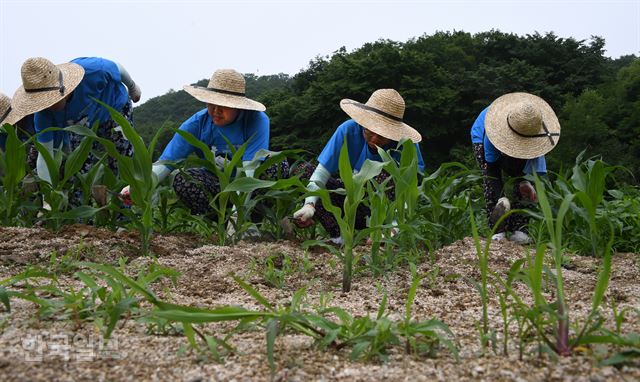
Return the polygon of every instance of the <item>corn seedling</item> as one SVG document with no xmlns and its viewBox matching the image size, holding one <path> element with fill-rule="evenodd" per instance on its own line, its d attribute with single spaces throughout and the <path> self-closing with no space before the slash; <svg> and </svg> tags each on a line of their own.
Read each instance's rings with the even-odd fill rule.
<svg viewBox="0 0 640 382">
<path fill-rule="evenodd" d="M 75 133 L 77 128 L 89 132 L 77 147 L 63 159 L 63 150 L 55 150 L 53 156 L 41 143 L 36 140 L 36 136 L 31 138 L 39 153 L 43 158 L 50 176 L 51 183 L 44 181 L 40 181 L 40 189 L 43 193 L 43 200 L 50 204 L 51 210 L 43 210 L 42 219 L 47 221 L 52 229 L 59 230 L 65 220 L 77 221 L 78 220 L 92 218 L 100 209 L 86 205 L 72 206 L 70 202 L 75 191 L 74 180 L 90 154 L 94 140 L 95 134 L 92 130 L 81 126 L 70 126 L 66 128 L 47 128 L 39 134 L 51 131 L 64 131 L 68 133 Z M 64 160 L 63 175 L 59 174 Z M 94 129 L 98 126 L 94 124 Z"/>
<path fill-rule="evenodd" d="M 549 202 L 553 209 L 557 209 L 567 195 L 573 195 L 573 200 L 565 216 L 564 225 L 566 246 L 581 254 L 593 256 L 603 253 L 608 241 L 608 232 L 610 223 L 616 230 L 617 240 L 626 241 L 622 235 L 624 229 L 631 231 L 639 231 L 638 220 L 635 216 L 630 218 L 625 212 L 633 215 L 633 204 L 627 204 L 624 208 L 620 208 L 621 203 L 616 201 L 616 196 L 622 196 L 618 193 L 607 191 L 614 179 L 613 173 L 621 167 L 606 165 L 602 160 L 589 160 L 583 161 L 580 154 L 570 172 L 564 175 L 557 174 L 555 182 L 544 181 Z M 614 242 L 614 248 L 623 247 Z M 630 233 L 623 236 L 628 238 L 633 237 Z"/>
<path fill-rule="evenodd" d="M 107 139 L 99 137 L 93 131 L 81 126 L 73 126 L 66 129 L 70 131 L 94 139 L 100 143 L 111 157 L 117 160 L 119 173 L 122 180 L 130 186 L 130 194 L 132 202 L 141 215 L 139 219 L 131 219 L 140 232 L 143 254 L 148 254 L 153 226 L 153 212 L 155 191 L 158 183 L 157 177 L 152 171 L 152 162 L 151 155 L 160 135 L 161 129 L 156 133 L 148 148 L 126 118 L 119 114 L 116 110 L 101 102 L 96 100 L 109 111 L 111 117 L 122 129 L 124 135 L 132 145 L 134 152 L 133 157 L 129 157 L 118 152 L 114 143 Z M 82 144 L 87 141 L 86 137 Z"/>
<path fill-rule="evenodd" d="M 2 187 L 0 190 L 0 213 L 2 216 L 3 225 L 12 225 L 16 223 L 23 202 L 20 198 L 19 186 L 26 174 L 26 154 L 25 143 L 21 142 L 14 127 L 7 124 L 2 128 L 7 135 L 5 146 L 5 152 L 0 152 L 0 174 L 2 174 Z"/>
<path fill-rule="evenodd" d="M 320 196 L 324 207 L 327 211 L 331 212 L 336 219 L 340 228 L 340 233 L 343 240 L 342 254 L 341 259 L 343 263 L 343 270 L 342 289 L 345 293 L 350 291 L 353 268 L 353 248 L 366 237 L 369 235 L 370 229 L 363 230 L 356 233 L 355 225 L 356 223 L 356 213 L 357 209 L 364 197 L 366 183 L 381 172 L 385 164 L 384 162 L 374 162 L 367 159 L 358 173 L 354 175 L 349 159 L 346 138 L 340 151 L 339 166 L 340 177 L 344 184 L 345 199 L 342 208 L 332 205 L 328 190 L 318 190 L 309 194 L 314 194 Z"/>
<path fill-rule="evenodd" d="M 489 257 L 489 252 L 493 235 L 497 230 L 505 219 L 511 215 L 517 213 L 525 212 L 521 210 L 512 210 L 501 216 L 493 226 L 491 231 L 487 234 L 484 247 L 481 246 L 479 233 L 473 211 L 470 211 L 469 219 L 476 249 L 476 253 L 478 257 L 478 267 L 480 271 L 480 282 L 473 282 L 480 295 L 482 306 L 482 316 L 478 326 L 480 334 L 480 339 L 483 351 L 487 344 L 495 334 L 489 331 L 488 304 L 488 287 L 490 271 L 488 263 Z"/>
<path fill-rule="evenodd" d="M 478 180 L 482 178 L 474 171 L 457 162 L 443 163 L 436 171 L 424 178 L 419 188 L 420 192 L 420 201 L 417 213 L 425 222 L 421 232 L 425 237 L 431 251 L 460 239 L 472 235 L 468 224 L 470 213 L 472 209 L 472 197 L 477 186 Z"/>
<path fill-rule="evenodd" d="M 450 351 L 456 360 L 459 360 L 458 351 L 452 340 L 447 337 L 454 337 L 447 325 L 438 320 L 433 319 L 426 321 L 412 322 L 412 310 L 418 287 L 422 279 L 417 273 L 416 265 L 410 264 L 412 280 L 408 293 L 405 305 L 405 317 L 403 322 L 398 325 L 398 329 L 405 339 L 405 349 L 407 353 L 416 355 L 425 354 L 430 357 L 435 357 L 439 345 L 442 344 Z"/>
<path fill-rule="evenodd" d="M 513 301 L 512 311 L 519 326 L 521 357 L 524 338 L 532 334 L 539 344 L 538 351 L 546 351 L 563 356 L 570 355 L 576 346 L 594 343 L 605 343 L 616 344 L 621 337 L 602 328 L 604 322 L 599 312 L 609 281 L 611 269 L 612 246 L 614 238 L 612 229 L 610 229 L 610 237 L 602 255 L 602 264 L 593 294 L 591 311 L 585 321 L 580 325 L 576 322 L 574 326 L 574 337 L 570 338 L 570 314 L 564 291 L 564 283 L 562 271 L 564 245 L 563 236 L 564 218 L 571 207 L 575 194 L 568 194 L 564 197 L 557 214 L 553 214 L 543 182 L 535 176 L 536 189 L 543 218 L 542 224 L 546 227 L 546 233 L 550 239 L 548 243 L 543 240 L 540 233 L 537 243 L 535 257 L 529 261 L 526 271 L 521 268 L 526 261 L 519 261 L 513 264 L 506 281 L 494 275 L 494 280 L 503 287 L 505 292 Z M 533 305 L 526 304 L 511 286 L 515 279 L 523 280 L 530 290 L 533 300 Z M 548 303 L 543 296 L 545 272 L 554 287 L 556 297 L 554 302 Z M 553 270 L 546 269 L 544 261 L 547 248 L 551 251 Z M 553 333 L 553 338 L 548 334 Z"/>
<path fill-rule="evenodd" d="M 396 161 L 390 153 L 378 147 L 378 153 L 384 162 L 384 169 L 390 176 L 393 181 L 394 187 L 394 199 L 389 201 L 389 205 L 388 210 L 393 212 L 393 220 L 398 224 L 398 236 L 393 241 L 400 246 L 400 252 L 406 254 L 413 254 L 417 256 L 418 252 L 418 248 L 417 241 L 424 241 L 424 239 L 416 228 L 420 223 L 416 221 L 419 217 L 415 214 L 417 207 L 419 198 L 418 179 L 418 162 L 417 151 L 414 143 L 410 140 L 401 140 L 398 145 L 399 149 L 401 146 L 400 160 Z M 410 261 L 415 261 L 415 259 L 410 259 Z"/>
<path fill-rule="evenodd" d="M 393 206 L 388 201 L 385 191 L 388 184 L 391 178 L 387 178 L 382 183 L 372 182 L 367 182 L 367 199 L 366 201 L 371 212 L 369 221 L 371 246 L 371 257 L 370 266 L 375 277 L 383 274 L 387 267 L 387 262 L 385 259 L 394 255 L 382 257 L 380 252 L 385 233 L 389 237 L 389 231 L 384 228 L 394 228 L 392 221 L 394 214 L 391 210 Z M 387 245 L 382 248 L 385 254 L 391 252 L 391 248 Z"/>
<path fill-rule="evenodd" d="M 251 180 L 240 180 L 242 173 L 238 171 L 249 140 L 237 149 L 227 140 L 227 144 L 232 153 L 231 158 L 227 160 L 221 169 L 217 163 L 214 154 L 208 146 L 187 131 L 176 129 L 175 131 L 191 145 L 201 152 L 204 158 L 190 158 L 185 162 L 189 165 L 201 167 L 214 174 L 218 181 L 220 192 L 211 196 L 210 206 L 216 214 L 216 233 L 219 245 L 224 245 L 232 234 L 240 235 L 245 228 L 246 217 L 255 203 L 250 201 L 248 190 L 254 185 Z M 239 182 L 233 191 L 227 187 L 237 178 Z M 233 231 L 228 229 L 230 223 L 233 227 Z"/>
</svg>

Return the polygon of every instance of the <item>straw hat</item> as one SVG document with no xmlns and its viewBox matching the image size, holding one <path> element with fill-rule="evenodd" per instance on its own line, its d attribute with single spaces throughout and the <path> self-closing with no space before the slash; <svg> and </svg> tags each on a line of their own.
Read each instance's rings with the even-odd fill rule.
<svg viewBox="0 0 640 382">
<path fill-rule="evenodd" d="M 39 57 L 27 59 L 23 64 L 21 70 L 22 86 L 16 90 L 12 103 L 13 108 L 25 115 L 31 114 L 45 109 L 53 105 L 61 100 L 73 91 L 81 81 L 84 75 L 84 70 L 80 65 L 73 63 L 64 63 L 57 66 L 45 58 Z"/>
<path fill-rule="evenodd" d="M 11 107 L 11 99 L 6 95 L 0 92 L 0 126 L 7 124 L 13 125 L 17 122 L 25 116 L 23 116 L 16 112 L 16 110 Z"/>
<path fill-rule="evenodd" d="M 219 69 L 214 72 L 206 88 L 201 86 L 187 85 L 183 87 L 185 91 L 200 101 L 221 106 L 247 110 L 253 110 L 262 111 L 266 110 L 264 105 L 245 96 L 245 80 L 242 74 L 232 69 Z"/>
<path fill-rule="evenodd" d="M 399 141 L 404 138 L 411 139 L 412 142 L 417 143 L 422 140 L 421 135 L 413 128 L 403 122 L 403 118 L 405 109 L 405 102 L 399 93 L 393 89 L 379 89 L 373 93 L 365 104 L 349 99 L 343 99 L 340 103 L 340 108 L 359 124 L 369 130 L 381 136 L 394 141 Z"/>
<path fill-rule="evenodd" d="M 511 157 L 523 159 L 531 159 L 544 155 L 550 151 L 557 145 L 560 135 L 560 124 L 556 115 L 548 103 L 538 96 L 526 93 L 509 93 L 498 98 L 490 105 L 485 118 L 485 131 L 490 141 L 498 150 Z"/>
</svg>

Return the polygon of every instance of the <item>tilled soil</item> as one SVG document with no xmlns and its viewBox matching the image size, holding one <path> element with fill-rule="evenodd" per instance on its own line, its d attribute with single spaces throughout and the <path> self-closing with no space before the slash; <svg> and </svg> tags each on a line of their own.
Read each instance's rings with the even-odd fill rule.
<svg viewBox="0 0 640 382">
<path fill-rule="evenodd" d="M 509 381 L 640 381 L 640 363 L 619 367 L 598 367 L 598 361 L 607 355 L 603 346 L 581 347 L 574 355 L 555 360 L 529 351 L 519 360 L 516 341 L 512 337 L 506 357 L 501 351 L 502 337 L 498 337 L 498 349 L 482 351 L 477 326 L 482 314 L 481 298 L 474 285 L 480 277 L 473 239 L 467 238 L 437 251 L 434 261 L 424 261 L 417 269 L 423 277 L 412 309 L 415 320 L 437 319 L 446 323 L 454 334 L 460 353 L 459 363 L 443 348 L 434 359 L 407 355 L 398 348 L 391 349 L 388 361 L 350 361 L 350 350 L 318 350 L 311 339 L 300 335 L 288 334 L 277 338 L 275 349 L 276 371 L 272 374 L 267 361 L 265 333 L 253 330 L 238 333 L 229 340 L 236 350 L 219 363 L 192 350 L 184 336 L 171 330 L 149 332 L 144 324 L 128 320 L 119 321 L 111 342 L 105 345 L 96 326 L 85 321 L 40 319 L 35 304 L 14 298 L 10 314 L 0 307 L 0 381 L 147 380 L 207 381 L 222 380 L 250 381 L 271 380 L 293 381 L 326 380 L 358 381 L 381 380 L 399 381 L 464 380 Z M 322 304 L 341 307 L 355 316 L 375 315 L 386 291 L 388 298 L 388 315 L 395 320 L 403 319 L 411 275 L 405 267 L 376 280 L 364 271 L 355 274 L 351 293 L 341 293 L 341 267 L 338 259 L 329 253 L 320 251 L 306 252 L 295 242 L 245 242 L 225 247 L 206 244 L 196 236 L 156 235 L 151 246 L 159 264 L 178 270 L 181 274 L 175 286 L 167 281 L 154 284 L 153 289 L 162 299 L 180 304 L 212 308 L 223 305 L 239 305 L 249 309 L 262 309 L 233 279 L 233 274 L 247 281 L 273 304 L 286 306 L 297 289 L 306 288 L 305 304 L 310 308 Z M 99 262 L 117 265 L 119 257 L 128 259 L 127 270 L 133 275 L 154 259 L 138 255 L 139 239 L 135 233 L 120 233 L 76 224 L 54 233 L 41 229 L 0 227 L 0 278 L 4 279 L 23 271 L 29 263 L 47 265 L 54 251 L 58 259 L 65 255 L 76 260 Z M 620 253 L 615 255 L 610 284 L 606 294 L 603 315 L 607 318 L 606 327 L 615 328 L 611 306 L 614 301 L 618 309 L 630 308 L 622 325 L 622 332 L 640 332 L 640 255 Z M 589 312 L 600 260 L 567 254 L 569 261 L 563 273 L 571 318 L 583 320 Z M 516 259 L 532 255 L 529 249 L 509 242 L 492 244 L 489 268 L 503 277 Z M 265 262 L 269 256 L 278 267 L 288 258 L 292 270 L 284 279 L 281 288 L 274 287 L 265 276 Z M 491 327 L 501 334 L 502 321 L 495 289 L 490 288 L 489 312 Z M 221 338 L 233 326 L 223 323 L 204 326 L 203 331 Z M 72 287 L 78 282 L 65 274 L 59 281 Z M 515 286 L 524 299 L 529 299 L 524 284 Z M 552 289 L 545 296 L 552 299 Z"/>
</svg>

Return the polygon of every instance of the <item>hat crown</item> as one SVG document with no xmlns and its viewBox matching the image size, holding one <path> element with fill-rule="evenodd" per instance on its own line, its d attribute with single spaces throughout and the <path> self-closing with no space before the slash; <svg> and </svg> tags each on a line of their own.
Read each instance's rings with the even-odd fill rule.
<svg viewBox="0 0 640 382">
<path fill-rule="evenodd" d="M 544 130 L 543 125 L 543 120 L 541 111 L 530 102 L 520 102 L 514 106 L 513 110 L 508 114 L 507 119 L 510 126 L 517 132 L 524 135 L 534 135 L 539 133 Z"/>
<path fill-rule="evenodd" d="M 209 82 L 208 87 L 209 88 L 228 91 L 236 93 L 245 93 L 245 81 L 244 76 L 240 73 L 232 69 L 220 69 L 215 71 L 211 78 Z"/>
<path fill-rule="evenodd" d="M 401 95 L 395 89 L 379 89 L 372 93 L 365 105 L 383 112 L 397 118 L 402 119 L 404 115 L 405 107 L 405 102 Z"/>
<path fill-rule="evenodd" d="M 21 74 L 23 85 L 25 90 L 30 90 L 53 87 L 56 87 L 60 85 L 60 69 L 50 61 L 45 58 L 39 57 L 26 59 L 21 68 Z"/>
</svg>

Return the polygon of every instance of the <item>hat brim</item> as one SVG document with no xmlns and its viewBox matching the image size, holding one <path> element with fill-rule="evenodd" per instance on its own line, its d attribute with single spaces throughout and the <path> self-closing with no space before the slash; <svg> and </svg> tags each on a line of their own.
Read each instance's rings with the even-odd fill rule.
<svg viewBox="0 0 640 382">
<path fill-rule="evenodd" d="M 197 87 L 190 85 L 186 85 L 182 88 L 192 96 L 202 102 L 222 106 L 246 110 L 265 111 L 266 107 L 262 104 L 246 97 L 215 92 L 201 87 Z"/>
<path fill-rule="evenodd" d="M 5 124 L 14 125 L 23 118 L 26 116 L 24 115 L 23 115 L 12 108 L 12 109 L 6 117 L 1 121 L 0 122 L 0 126 L 4 125 Z"/>
<path fill-rule="evenodd" d="M 350 99 L 343 99 L 340 103 L 341 109 L 360 125 L 373 132 L 381 136 L 394 141 L 399 141 L 403 139 L 409 139 L 414 143 L 419 143 L 422 139 L 420 133 L 416 130 L 403 122 L 389 118 L 370 110 L 365 109 L 363 104 Z"/>
<path fill-rule="evenodd" d="M 73 91 L 79 84 L 84 76 L 84 68 L 76 63 L 63 63 L 56 66 L 61 70 L 63 77 L 63 84 L 66 90 L 62 95 L 58 89 L 47 91 L 30 93 L 25 91 L 24 85 L 17 89 L 12 99 L 12 107 L 19 113 L 25 116 L 45 109 L 53 105 L 61 100 Z"/>
<path fill-rule="evenodd" d="M 551 151 L 558 143 L 560 135 L 553 136 L 551 139 L 547 136 L 535 137 L 525 137 L 517 135 L 508 125 L 507 118 L 514 105 L 524 102 L 532 103 L 541 113 L 543 122 L 549 133 L 560 134 L 560 123 L 555 113 L 549 104 L 540 97 L 527 93 L 509 93 L 498 98 L 490 105 L 485 118 L 485 129 L 487 136 L 492 144 L 500 151 L 505 154 L 512 157 L 522 159 L 532 159 L 543 155 Z"/>
</svg>

